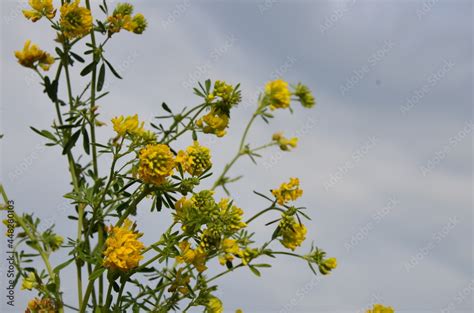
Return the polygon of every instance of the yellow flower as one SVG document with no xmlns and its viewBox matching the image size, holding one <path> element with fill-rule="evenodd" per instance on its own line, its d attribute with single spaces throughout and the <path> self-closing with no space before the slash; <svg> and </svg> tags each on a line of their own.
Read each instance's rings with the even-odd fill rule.
<svg viewBox="0 0 474 313">
<path fill-rule="evenodd" d="M 105 268 L 117 269 L 121 271 L 127 271 L 138 266 L 139 262 L 143 257 L 141 253 L 144 248 L 143 243 L 137 240 L 143 235 L 134 230 L 134 226 L 131 221 L 127 219 L 122 226 L 118 227 L 111 226 L 108 232 L 109 234 L 105 244 L 104 259 L 103 264 Z"/>
<path fill-rule="evenodd" d="M 255 258 L 258 254 L 258 250 L 253 248 L 246 247 L 245 249 L 241 249 L 239 252 L 238 257 L 240 257 L 243 264 L 245 265 L 249 264 L 251 260 Z"/>
<path fill-rule="evenodd" d="M 329 274 L 331 271 L 337 267 L 337 259 L 335 258 L 329 258 L 325 260 L 319 265 L 319 269 L 322 274 L 325 275 Z"/>
<path fill-rule="evenodd" d="M 247 226 L 247 224 L 242 221 L 243 211 L 242 209 L 232 204 L 228 198 L 222 198 L 218 204 L 220 210 L 220 218 L 223 222 L 227 228 L 227 230 L 233 233 Z"/>
<path fill-rule="evenodd" d="M 214 91 L 207 96 L 207 101 L 211 103 L 213 108 L 217 112 L 224 114 L 229 116 L 231 108 L 236 105 L 241 101 L 241 93 L 238 89 L 239 84 L 235 87 L 223 81 L 217 80 L 214 85 Z"/>
<path fill-rule="evenodd" d="M 234 312 L 237 313 L 243 313 L 243 310 L 239 309 L 238 309 Z"/>
<path fill-rule="evenodd" d="M 224 265 L 228 262 L 232 262 L 234 258 L 234 255 L 238 255 L 240 251 L 239 245 L 238 244 L 236 240 L 227 238 L 222 241 L 221 248 L 224 253 L 224 254 L 219 257 L 219 264 Z"/>
<path fill-rule="evenodd" d="M 284 109 L 290 107 L 291 93 L 288 86 L 288 83 L 280 79 L 279 79 L 266 83 L 265 89 L 266 101 L 272 111 L 279 108 Z"/>
<path fill-rule="evenodd" d="M 52 0 L 29 0 L 29 5 L 31 6 L 32 10 L 24 10 L 22 11 L 25 17 L 33 22 L 35 22 L 42 18 L 44 16 L 50 19 L 54 18 L 56 11 L 53 6 Z"/>
<path fill-rule="evenodd" d="M 143 33 L 147 26 L 147 22 L 145 18 L 142 14 L 136 14 L 132 19 L 133 7 L 131 4 L 125 3 L 119 3 L 115 9 L 112 15 L 107 18 L 109 24 L 108 25 L 109 35 L 117 33 L 122 29 L 139 34 Z"/>
<path fill-rule="evenodd" d="M 24 66 L 30 68 L 36 68 L 36 66 L 40 66 L 43 70 L 48 71 L 50 67 L 55 61 L 51 55 L 44 51 L 34 44 L 31 44 L 31 40 L 27 40 L 24 45 L 23 51 L 15 51 L 15 55 L 19 63 Z"/>
<path fill-rule="evenodd" d="M 299 179 L 297 178 L 290 178 L 290 182 L 281 184 L 280 188 L 272 190 L 272 194 L 276 197 L 278 204 L 283 205 L 290 201 L 294 201 L 298 199 L 298 198 L 302 196 L 303 192 L 304 191 L 299 188 Z"/>
<path fill-rule="evenodd" d="M 185 151 L 179 151 L 176 160 L 177 163 L 181 164 L 183 170 L 194 176 L 200 176 L 201 174 L 212 166 L 210 151 L 207 147 L 200 146 L 199 142 L 195 141 L 193 145 L 188 147 Z"/>
<path fill-rule="evenodd" d="M 144 122 L 140 122 L 136 113 L 134 116 L 129 116 L 125 117 L 123 116 L 115 117 L 111 120 L 114 128 L 118 136 L 123 137 L 128 134 L 129 135 L 137 137 L 140 137 L 144 139 L 151 139 L 155 137 L 154 133 L 144 130 Z"/>
<path fill-rule="evenodd" d="M 223 113 L 215 111 L 214 107 L 211 111 L 200 119 L 196 121 L 196 125 L 202 129 L 204 133 L 210 134 L 214 134 L 218 137 L 222 137 L 226 134 L 226 130 L 224 130 L 228 127 L 229 121 L 229 117 Z"/>
<path fill-rule="evenodd" d="M 54 235 L 51 239 L 50 245 L 53 252 L 59 249 L 63 243 L 64 242 L 64 238 L 62 236 L 58 235 Z"/>
<path fill-rule="evenodd" d="M 58 312 L 57 306 L 56 305 L 53 299 L 49 298 L 41 298 L 43 299 L 34 298 L 28 302 L 27 308 L 25 312 L 26 313 L 54 313 Z"/>
<path fill-rule="evenodd" d="M 372 309 L 367 310 L 366 313 L 393 313 L 395 312 L 393 308 L 391 307 L 385 307 L 384 305 L 378 304 L 374 304 Z"/>
<path fill-rule="evenodd" d="M 283 134 L 284 133 L 279 132 L 274 134 L 273 133 L 272 140 L 274 141 L 279 145 L 281 150 L 283 151 L 287 151 L 290 150 L 290 146 L 292 148 L 296 148 L 298 140 L 298 138 L 294 137 L 290 139 L 284 137 Z"/>
<path fill-rule="evenodd" d="M 149 144 L 139 152 L 139 158 L 138 175 L 144 182 L 159 185 L 163 183 L 166 177 L 172 175 L 175 164 L 174 156 L 169 147 L 169 146 L 162 144 Z"/>
<path fill-rule="evenodd" d="M 308 87 L 300 83 L 298 83 L 295 88 L 294 94 L 298 99 L 299 102 L 306 108 L 313 108 L 316 103 L 315 99 Z"/>
<path fill-rule="evenodd" d="M 307 231 L 306 227 L 304 225 L 297 222 L 293 218 L 293 223 L 289 225 L 282 220 L 280 223 L 282 239 L 280 241 L 282 245 L 289 249 L 294 250 L 299 246 L 301 246 L 302 242 L 305 240 Z"/>
<path fill-rule="evenodd" d="M 91 30 L 93 26 L 93 22 L 91 12 L 87 8 L 79 6 L 80 0 L 76 0 L 70 3 L 65 2 L 60 9 L 61 16 L 60 21 L 60 25 L 65 36 L 70 39 L 79 38 L 84 36 L 88 34 Z"/>
<path fill-rule="evenodd" d="M 196 249 L 192 249 L 190 243 L 187 241 L 183 241 L 178 244 L 181 251 L 180 255 L 175 258 L 178 263 L 185 263 L 194 265 L 199 272 L 203 272 L 207 269 L 206 265 L 206 259 L 207 255 L 200 247 Z"/>
<path fill-rule="evenodd" d="M 223 311 L 223 305 L 221 301 L 217 297 L 211 296 L 206 306 L 206 313 L 222 313 Z"/>
<path fill-rule="evenodd" d="M 22 282 L 21 289 L 22 290 L 26 290 L 24 289 L 31 290 L 37 286 L 38 285 L 37 283 L 36 276 L 34 272 L 29 272 L 27 277 L 24 278 Z"/>
<path fill-rule="evenodd" d="M 130 18 L 125 22 L 123 28 L 127 30 L 136 34 L 142 34 L 146 28 L 147 26 L 147 22 L 143 14 L 137 13 L 134 17 L 130 19 Z"/>
</svg>

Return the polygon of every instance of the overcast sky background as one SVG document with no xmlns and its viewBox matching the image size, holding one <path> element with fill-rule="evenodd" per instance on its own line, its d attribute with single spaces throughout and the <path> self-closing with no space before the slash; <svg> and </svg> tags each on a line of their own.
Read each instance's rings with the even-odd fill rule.
<svg viewBox="0 0 474 313">
<path fill-rule="evenodd" d="M 111 95 L 100 101 L 101 120 L 108 121 L 114 115 L 138 113 L 143 120 L 162 114 L 160 105 L 164 100 L 174 109 L 199 103 L 189 87 L 208 78 L 242 84 L 244 102 L 233 111 L 229 135 L 221 139 L 205 138 L 203 142 L 212 148 L 216 173 L 230 159 L 245 124 L 255 107 L 255 97 L 266 81 L 280 76 L 293 83 L 302 81 L 314 91 L 318 104 L 314 110 L 306 110 L 295 104 L 294 114 L 278 111 L 270 126 L 259 121 L 251 133 L 251 143 L 265 143 L 273 132 L 280 130 L 300 136 L 299 147 L 291 154 L 269 149 L 256 167 L 247 159 L 237 164 L 230 174 L 245 174 L 246 178 L 230 187 L 238 205 L 251 214 L 266 205 L 251 190 L 267 191 L 294 175 L 300 177 L 305 196 L 298 203 L 307 206 L 313 219 L 308 225 L 308 240 L 300 252 L 308 251 L 312 239 L 330 255 L 338 258 L 339 266 L 330 276 L 315 279 L 305 264 L 291 258 L 280 258 L 271 269 L 263 270 L 263 278 L 256 278 L 246 269 L 223 278 L 218 296 L 225 302 L 226 313 L 241 307 L 245 312 L 358 312 L 375 302 L 392 305 L 399 312 L 472 312 L 474 287 L 472 243 L 472 1 L 466 1 L 278 1 L 134 1 L 137 12 L 144 12 L 150 25 L 142 37 L 123 32 L 113 38 L 105 53 L 125 77 L 120 81 L 108 76 Z M 73 237 L 76 229 L 65 221 L 72 208 L 61 196 L 69 190 L 66 162 L 57 149 L 42 147 L 40 138 L 28 127 L 47 128 L 54 118 L 53 107 L 30 72 L 17 64 L 13 54 L 28 38 L 50 52 L 53 48 L 53 33 L 44 21 L 34 24 L 18 16 L 26 1 L 2 1 L 1 76 L 1 132 L 6 136 L 0 141 L 1 179 L 18 212 L 31 209 L 49 223 L 56 222 L 58 233 Z M 150 216 L 145 205 L 136 219 L 147 243 L 154 242 L 169 219 L 170 211 Z M 21 313 L 32 293 L 17 291 L 17 308 L 7 308 L 2 285 L 0 311 Z M 76 296 L 71 270 L 63 278 L 68 300 Z M 109 128 L 100 130 L 100 140 L 106 140 L 112 134 Z M 256 229 L 268 238 L 272 230 L 261 225 Z M 192 138 L 184 138 L 177 147 L 189 145 Z M 220 269 L 217 261 L 211 268 Z"/>
</svg>

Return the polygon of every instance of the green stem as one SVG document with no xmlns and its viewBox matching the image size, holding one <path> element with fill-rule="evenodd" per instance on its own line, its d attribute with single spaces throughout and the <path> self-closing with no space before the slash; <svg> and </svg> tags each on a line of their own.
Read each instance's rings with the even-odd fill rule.
<svg viewBox="0 0 474 313">
<path fill-rule="evenodd" d="M 97 63 L 93 66 L 91 82 L 90 113 L 90 124 L 91 142 L 90 142 L 92 154 L 93 171 L 96 178 L 98 176 L 98 172 L 97 151 L 96 145 L 95 122 L 95 107 L 97 71 Z M 97 57 L 96 52 L 97 46 L 96 48 L 95 31 L 93 27 L 90 32 L 91 43 L 93 51 L 92 55 L 93 57 L 93 62 L 96 62 Z M 102 220 L 98 226 L 98 246 L 100 251 L 103 244 L 103 231 Z M 98 294 L 99 305 L 102 305 L 103 301 L 103 277 L 104 276 L 100 275 L 99 280 L 99 296 Z M 86 0 L 86 7 L 90 12 L 91 10 L 90 0 Z"/>
<path fill-rule="evenodd" d="M 125 286 L 127 282 L 127 280 L 123 280 L 118 293 L 117 296 L 115 307 L 118 311 L 118 312 L 121 310 L 119 310 L 121 303 L 121 299 Z"/>
<path fill-rule="evenodd" d="M 220 273 L 213 277 L 207 280 L 206 283 L 210 283 L 210 282 L 215 280 L 224 275 L 235 270 L 236 269 L 244 266 L 243 263 L 240 263 L 240 264 L 225 271 Z"/>
<path fill-rule="evenodd" d="M 109 281 L 109 285 L 107 291 L 106 297 L 105 308 L 109 309 L 110 303 L 111 305 L 112 298 L 112 294 L 113 282 L 111 281 Z"/>
<path fill-rule="evenodd" d="M 57 297 L 58 307 L 59 305 L 58 312 L 63 313 L 64 309 L 61 295 L 60 290 L 59 278 L 54 272 L 51 265 L 49 258 L 49 254 L 41 248 L 40 244 L 35 244 L 33 249 L 37 250 L 45 266 L 51 281 L 55 283 L 56 287 L 55 288 L 55 296 Z M 15 211 L 12 212 L 15 221 L 18 223 L 28 237 L 32 242 L 36 242 L 37 240 L 36 236 L 34 236 L 30 229 L 26 224 L 21 217 L 17 215 Z M 9 199 L 4 189 L 3 185 L 0 184 L 0 192 L 5 203 L 8 206 Z"/>
<path fill-rule="evenodd" d="M 176 140 L 179 137 L 184 133 L 190 129 L 190 127 L 194 122 L 194 121 L 205 108 L 206 108 L 207 104 L 205 103 L 204 103 L 192 109 L 183 116 L 183 118 L 187 117 L 189 114 L 198 109 L 198 111 L 191 118 L 189 122 L 184 129 L 183 129 L 174 136 L 168 140 L 164 141 L 167 135 L 162 139 L 163 144 L 168 144 L 172 141 Z M 175 122 L 172 127 L 175 127 L 179 124 Z"/>
<path fill-rule="evenodd" d="M 248 224 L 260 216 L 269 211 L 274 210 L 280 211 L 284 212 L 285 211 L 280 209 L 273 207 L 275 206 L 272 206 L 268 208 L 263 210 L 256 214 L 248 220 L 247 219 L 246 224 Z"/>
<path fill-rule="evenodd" d="M 230 163 L 226 164 L 223 171 L 216 180 L 211 190 L 214 190 L 219 186 L 224 184 L 223 179 L 224 181 L 225 176 L 230 169 L 241 156 L 246 154 L 246 152 L 242 150 L 244 148 L 247 136 L 250 129 L 257 116 L 259 116 L 264 105 L 260 104 L 257 109 L 253 114 L 246 127 L 243 134 L 239 145 L 238 150 L 235 156 L 231 161 Z"/>
<path fill-rule="evenodd" d="M 148 187 L 145 185 L 143 190 L 138 194 L 134 201 L 132 201 L 132 202 L 124 213 L 119 219 L 115 226 L 116 227 L 120 227 L 127 218 L 131 213 L 132 211 L 136 209 L 136 207 L 140 201 L 148 195 L 149 191 L 149 187 Z"/>
</svg>

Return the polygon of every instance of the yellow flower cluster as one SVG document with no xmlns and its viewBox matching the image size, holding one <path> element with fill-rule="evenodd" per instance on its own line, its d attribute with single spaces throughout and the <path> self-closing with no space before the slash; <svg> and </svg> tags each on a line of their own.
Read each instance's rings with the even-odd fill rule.
<svg viewBox="0 0 474 313">
<path fill-rule="evenodd" d="M 303 107 L 308 108 L 313 108 L 316 103 L 315 99 L 308 87 L 300 83 L 298 83 L 295 88 L 295 90 L 293 94 L 297 97 L 299 102 L 301 103 Z"/>
<path fill-rule="evenodd" d="M 180 150 L 176 158 L 177 163 L 181 164 L 183 170 L 194 176 L 199 176 L 212 166 L 210 150 L 206 147 L 201 146 L 198 141 L 195 141 L 193 145 L 188 147 L 186 151 Z"/>
<path fill-rule="evenodd" d="M 131 221 L 127 219 L 121 227 L 110 227 L 108 237 L 105 243 L 104 259 L 103 264 L 105 268 L 117 269 L 121 271 L 127 271 L 138 266 L 139 262 L 143 257 L 141 253 L 144 248 L 144 246 L 142 242 L 138 240 L 142 235 L 134 230 L 134 226 Z"/>
<path fill-rule="evenodd" d="M 53 299 L 49 298 L 41 298 L 43 299 L 34 298 L 28 302 L 27 308 L 25 312 L 26 313 L 54 313 L 58 312 L 57 309 L 56 305 Z"/>
<path fill-rule="evenodd" d="M 329 274 L 331 271 L 337 267 L 337 259 L 335 258 L 330 258 L 323 260 L 321 264 L 319 264 L 319 269 L 322 274 L 325 275 Z"/>
<path fill-rule="evenodd" d="M 55 17 L 56 11 L 53 6 L 52 0 L 29 0 L 29 5 L 31 6 L 32 10 L 24 10 L 22 11 L 24 16 L 28 19 L 29 19 L 33 22 L 35 22 L 39 20 L 43 17 L 48 17 L 46 18 L 51 19 Z"/>
<path fill-rule="evenodd" d="M 122 29 L 138 34 L 142 34 L 147 26 L 147 22 L 144 16 L 139 13 L 132 17 L 133 11 L 133 5 L 126 3 L 119 3 L 115 9 L 112 15 L 107 18 L 108 24 L 109 35 L 117 33 Z"/>
<path fill-rule="evenodd" d="M 65 36 L 69 39 L 80 38 L 88 34 L 91 30 L 93 26 L 93 22 L 91 12 L 87 8 L 79 6 L 81 0 L 76 0 L 70 3 L 66 2 L 61 6 L 60 11 L 60 25 L 63 32 Z"/>
<path fill-rule="evenodd" d="M 137 113 L 136 115 L 123 117 L 125 116 L 114 117 L 111 121 L 114 129 L 118 136 L 119 137 L 125 137 L 128 135 L 131 140 L 138 141 L 142 143 L 151 142 L 156 142 L 156 135 L 152 131 L 144 130 L 144 122 L 140 122 Z"/>
<path fill-rule="evenodd" d="M 140 150 L 139 154 L 138 177 L 146 183 L 158 185 L 162 184 L 168 176 L 172 175 L 175 164 L 175 158 L 168 145 L 162 144 L 150 144 Z"/>
<path fill-rule="evenodd" d="M 391 307 L 387 307 L 383 305 L 379 304 L 374 304 L 372 309 L 367 310 L 366 313 L 393 313 L 395 312 L 393 308 Z"/>
<path fill-rule="evenodd" d="M 218 137 L 223 137 L 226 133 L 226 129 L 229 124 L 229 116 L 219 111 L 214 108 L 212 108 L 209 113 L 205 115 L 201 118 L 196 121 L 196 125 L 201 128 L 204 133 L 209 134 L 214 134 Z"/>
<path fill-rule="evenodd" d="M 280 231 L 282 238 L 280 241 L 282 245 L 289 249 L 294 250 L 303 243 L 306 237 L 307 229 L 303 224 L 298 223 L 292 215 L 286 214 L 284 213 L 279 223 Z"/>
<path fill-rule="evenodd" d="M 22 282 L 21 289 L 22 290 L 26 290 L 24 289 L 31 290 L 37 287 L 38 285 L 38 284 L 36 280 L 36 276 L 34 272 L 29 272 L 27 277 L 24 278 Z"/>
<path fill-rule="evenodd" d="M 269 106 L 271 110 L 288 108 L 290 105 L 291 97 L 291 93 L 288 86 L 288 83 L 280 79 L 268 82 L 265 87 L 265 94 L 266 104 Z"/>
<path fill-rule="evenodd" d="M 207 100 L 213 104 L 213 108 L 217 109 L 217 111 L 221 112 L 227 115 L 230 115 L 230 111 L 233 106 L 238 104 L 241 100 L 241 93 L 238 88 L 231 85 L 223 81 L 217 80 L 214 85 L 213 93 L 209 94 Z"/>
<path fill-rule="evenodd" d="M 276 197 L 277 201 L 278 204 L 283 205 L 290 201 L 294 201 L 298 199 L 298 198 L 302 196 L 303 192 L 304 191 L 299 188 L 299 179 L 297 178 L 290 178 L 290 181 L 287 183 L 282 183 L 279 189 L 276 189 L 272 190 L 272 194 Z"/>
<path fill-rule="evenodd" d="M 237 206 L 233 205 L 228 198 L 222 198 L 218 204 L 220 211 L 220 219 L 226 227 L 229 233 L 233 233 L 238 231 L 241 229 L 246 227 L 248 225 L 242 221 L 243 214 L 243 210 Z"/>
<path fill-rule="evenodd" d="M 33 68 L 33 70 L 37 66 L 41 67 L 43 70 L 48 71 L 50 67 L 55 61 L 51 55 L 44 51 L 38 48 L 35 44 L 31 44 L 31 40 L 27 40 L 25 43 L 22 51 L 15 51 L 15 55 L 19 63 L 24 66 L 29 68 Z"/>
<path fill-rule="evenodd" d="M 206 307 L 205 313 L 221 313 L 224 311 L 222 301 L 216 297 L 212 296 L 211 296 L 208 301 Z"/>
<path fill-rule="evenodd" d="M 274 134 L 273 133 L 272 140 L 275 141 L 277 143 L 282 151 L 289 151 L 291 147 L 292 148 L 296 148 L 298 140 L 298 138 L 294 137 L 290 139 L 284 137 L 283 134 L 284 133 L 279 132 Z"/>
<path fill-rule="evenodd" d="M 192 265 L 201 273 L 207 269 L 206 265 L 206 261 L 207 255 L 204 250 L 200 247 L 196 248 L 197 249 L 192 249 L 190 243 L 187 241 L 182 241 L 178 244 L 181 251 L 180 255 L 175 258 L 178 263 L 184 263 Z"/>
<path fill-rule="evenodd" d="M 144 131 L 144 122 L 139 122 L 138 115 L 136 114 L 132 116 L 123 117 L 123 116 L 115 117 L 111 120 L 115 131 L 117 132 L 118 136 L 122 137 L 127 134 L 140 136 Z"/>
<path fill-rule="evenodd" d="M 238 244 L 236 240 L 227 238 L 222 241 L 221 248 L 224 253 L 224 254 L 218 257 L 220 265 L 224 265 L 228 262 L 232 262 L 234 259 L 234 255 L 240 255 L 241 251 Z"/>
</svg>

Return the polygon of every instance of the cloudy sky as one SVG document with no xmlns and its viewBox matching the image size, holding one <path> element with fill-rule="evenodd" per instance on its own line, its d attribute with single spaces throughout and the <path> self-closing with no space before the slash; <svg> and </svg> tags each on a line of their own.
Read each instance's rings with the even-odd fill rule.
<svg viewBox="0 0 474 313">
<path fill-rule="evenodd" d="M 142 37 L 120 32 L 107 48 L 106 53 L 124 76 L 124 80 L 110 80 L 107 87 L 112 93 L 99 104 L 102 120 L 109 120 L 113 115 L 137 113 L 146 121 L 159 114 L 163 100 L 175 109 L 199 103 L 189 87 L 208 78 L 241 83 L 244 96 L 243 103 L 233 112 L 229 135 L 220 140 L 202 139 L 212 149 L 215 168 L 220 169 L 235 152 L 235 144 L 255 106 L 255 99 L 265 82 L 280 76 L 291 82 L 303 81 L 314 91 L 319 105 L 311 111 L 296 106 L 294 114 L 279 111 L 270 125 L 258 121 L 250 136 L 252 144 L 264 143 L 277 129 L 300 137 L 299 147 L 292 153 L 268 150 L 257 166 L 244 159 L 231 171 L 233 175 L 246 174 L 245 179 L 230 187 L 236 202 L 248 212 L 255 212 L 265 204 L 251 190 L 267 191 L 291 176 L 299 176 L 305 193 L 299 203 L 308 207 L 314 221 L 308 224 L 308 238 L 339 259 L 339 268 L 328 277 L 314 278 L 305 264 L 290 258 L 282 258 L 259 279 L 246 270 L 223 278 L 219 294 L 228 313 L 240 307 L 246 312 L 358 312 L 375 302 L 390 304 L 399 312 L 471 312 L 473 307 L 472 176 L 472 2 L 459 0 L 393 1 L 203 1 L 136 1 L 136 9 L 146 15 L 150 26 Z M 0 142 L 0 177 L 18 211 L 31 210 L 49 223 L 56 223 L 59 233 L 74 236 L 65 218 L 72 208 L 61 196 L 69 190 L 66 163 L 56 148 L 45 148 L 28 126 L 47 129 L 54 117 L 53 109 L 34 76 L 16 63 L 12 51 L 21 48 L 27 38 L 52 52 L 54 35 L 45 23 L 32 24 L 19 16 L 26 1 L 2 1 L 1 76 L 1 133 L 6 135 Z M 156 240 L 169 218 L 169 212 L 150 216 L 145 206 L 140 212 L 138 222 L 148 243 Z M 1 312 L 20 312 L 33 293 L 17 291 L 17 308 L 7 308 L 2 286 Z M 66 272 L 64 278 L 69 300 L 75 295 L 72 272 Z M 264 240 L 272 231 L 261 225 L 255 228 Z M 110 129 L 102 129 L 99 138 L 105 141 L 111 134 Z M 185 138 L 179 145 L 188 145 L 192 138 Z M 299 252 L 307 251 L 309 241 Z"/>
</svg>

